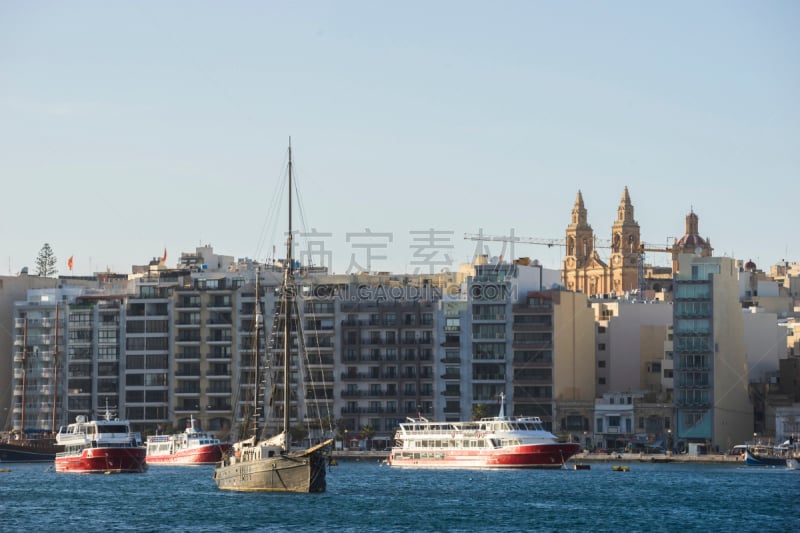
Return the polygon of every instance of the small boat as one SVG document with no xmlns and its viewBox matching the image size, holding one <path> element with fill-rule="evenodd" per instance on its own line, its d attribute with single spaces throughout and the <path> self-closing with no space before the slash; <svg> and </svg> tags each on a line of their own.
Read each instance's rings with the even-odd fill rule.
<svg viewBox="0 0 800 533">
<path fill-rule="evenodd" d="M 786 465 L 786 457 L 782 456 L 763 454 L 764 453 L 759 453 L 748 447 L 745 451 L 745 464 L 753 466 L 782 466 Z"/>
<path fill-rule="evenodd" d="M 87 421 L 86 416 L 78 415 L 75 422 L 60 430 L 56 437 L 57 442 L 64 446 L 64 451 L 55 455 L 55 472 L 72 473 L 141 473 L 147 471 L 146 449 L 142 444 L 140 434 L 131 432 L 128 420 L 112 419 L 111 412 L 107 406 L 104 419 Z"/>
<path fill-rule="evenodd" d="M 390 452 L 388 463 L 394 467 L 455 469 L 466 468 L 525 468 L 560 469 L 568 459 L 580 451 L 580 445 L 576 443 L 561 443 L 553 434 L 546 430 L 538 417 L 506 417 L 504 409 L 505 397 L 501 393 L 499 414 L 495 417 L 484 418 L 478 421 L 432 422 L 424 418 L 412 419 L 400 424 L 395 437 L 396 446 Z"/>
<path fill-rule="evenodd" d="M 266 427 L 259 427 L 259 419 L 253 415 L 272 405 L 272 397 L 267 403 L 263 394 L 259 394 L 259 387 L 253 387 L 252 407 L 243 417 L 240 425 L 245 431 L 241 439 L 232 445 L 232 454 L 227 454 L 215 466 L 213 477 L 219 489 L 233 491 L 258 491 L 304 493 L 317 493 L 326 491 L 326 474 L 333 438 L 328 438 L 302 449 L 292 448 L 290 431 L 291 403 L 293 397 L 302 398 L 296 383 L 291 378 L 292 372 L 283 370 L 291 368 L 294 357 L 301 361 L 306 359 L 303 324 L 297 309 L 298 286 L 295 277 L 296 262 L 292 259 L 292 153 L 290 144 L 288 156 L 288 227 L 286 251 L 274 323 L 280 329 L 272 332 L 273 345 L 268 347 L 274 355 L 273 367 L 280 368 L 282 387 L 282 430 L 275 435 L 267 437 Z M 262 293 L 259 286 L 260 272 L 256 271 L 256 315 L 254 337 L 253 364 L 260 381 L 266 378 L 267 366 L 265 354 L 259 353 L 262 320 L 261 309 Z M 273 382 L 273 388 L 277 392 L 279 383 Z"/>
<path fill-rule="evenodd" d="M 800 471 L 800 458 L 794 457 L 790 458 L 786 458 L 786 467 L 791 470 L 796 470 Z"/>
<path fill-rule="evenodd" d="M 191 415 L 184 432 L 179 434 L 150 436 L 147 440 L 146 446 L 147 450 L 146 461 L 149 465 L 194 465 L 213 464 L 219 461 L 226 452 L 230 450 L 231 445 L 222 441 L 206 432 L 201 431 L 196 420 Z"/>
</svg>

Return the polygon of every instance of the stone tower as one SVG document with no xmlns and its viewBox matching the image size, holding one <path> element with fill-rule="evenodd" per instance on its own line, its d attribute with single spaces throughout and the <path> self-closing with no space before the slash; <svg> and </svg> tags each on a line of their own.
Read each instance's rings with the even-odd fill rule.
<svg viewBox="0 0 800 533">
<path fill-rule="evenodd" d="M 618 216 L 612 227 L 611 251 L 609 272 L 610 284 L 613 291 L 620 292 L 629 291 L 639 288 L 640 234 L 640 228 L 634 217 L 634 209 L 632 205 L 627 187 L 625 187 L 618 209 Z"/>
<path fill-rule="evenodd" d="M 678 256 L 681 254 L 692 254 L 704 257 L 712 257 L 713 249 L 711 246 L 710 239 L 704 239 L 699 234 L 699 219 L 692 209 L 686 217 L 686 227 L 685 234 L 678 240 L 674 244 L 672 248 L 673 268 L 673 273 L 678 272 Z"/>
<path fill-rule="evenodd" d="M 594 238 L 593 231 L 587 220 L 587 211 L 584 205 L 582 195 L 579 190 L 572 211 L 572 219 L 566 231 L 566 256 L 564 260 L 563 273 L 562 277 L 568 290 L 585 292 L 589 294 L 594 294 L 608 291 L 607 266 L 599 257 L 594 247 Z"/>
</svg>

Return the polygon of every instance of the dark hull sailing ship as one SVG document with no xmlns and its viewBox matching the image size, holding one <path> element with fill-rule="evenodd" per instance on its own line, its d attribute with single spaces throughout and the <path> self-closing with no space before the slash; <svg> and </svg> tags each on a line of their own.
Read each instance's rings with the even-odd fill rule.
<svg viewBox="0 0 800 533">
<path fill-rule="evenodd" d="M 9 440 L 5 442 L 0 442 L 0 463 L 21 463 L 52 462 L 58 452 L 63 451 L 63 446 L 56 444 L 55 439 L 50 437 L 32 438 L 28 436 L 23 436 L 17 440 Z"/>
<path fill-rule="evenodd" d="M 292 331 L 296 331 L 298 350 L 302 347 L 302 331 L 295 304 L 296 287 L 294 279 L 294 262 L 292 258 L 292 161 L 290 144 L 288 166 L 288 216 L 289 222 L 286 258 L 283 266 L 280 301 L 276 306 L 277 314 L 274 327 L 282 326 L 282 336 L 273 331 L 272 338 L 282 340 L 282 347 L 276 347 L 275 353 L 280 355 L 278 366 L 282 367 L 283 385 L 283 424 L 281 433 L 265 440 L 257 427 L 257 414 L 264 403 L 264 395 L 259 393 L 259 387 L 253 387 L 254 393 L 252 415 L 253 420 L 244 419 L 242 428 L 247 429 L 252 428 L 252 435 L 233 444 L 232 452 L 224 456 L 214 469 L 214 479 L 219 489 L 235 491 L 264 491 L 308 493 L 326 491 L 326 471 L 330 449 L 334 439 L 329 439 L 308 448 L 297 450 L 292 449 L 289 429 L 291 388 L 290 371 L 283 371 L 290 368 L 290 355 L 292 347 Z M 259 334 L 261 322 L 259 280 L 260 272 L 256 272 L 256 332 L 254 346 L 257 383 L 263 381 L 262 358 L 259 352 Z"/>
<path fill-rule="evenodd" d="M 264 491 L 308 493 L 315 492 L 324 492 L 326 488 L 327 453 L 324 449 L 330 446 L 331 442 L 325 442 L 313 447 L 297 452 L 285 453 L 282 446 L 263 443 L 252 445 L 242 442 L 234 455 L 224 458 L 215 469 L 214 477 L 220 489 L 238 491 Z"/>
</svg>

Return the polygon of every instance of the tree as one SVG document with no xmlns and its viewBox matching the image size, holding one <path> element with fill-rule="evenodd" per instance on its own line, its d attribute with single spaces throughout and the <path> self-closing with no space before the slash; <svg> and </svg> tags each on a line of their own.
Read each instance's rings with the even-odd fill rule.
<svg viewBox="0 0 800 533">
<path fill-rule="evenodd" d="M 488 406 L 485 404 L 474 404 L 472 410 L 472 420 L 477 421 L 488 416 Z"/>
<path fill-rule="evenodd" d="M 305 440 L 309 433 L 306 429 L 302 424 L 297 424 L 289 428 L 289 434 L 291 442 L 300 444 Z"/>
<path fill-rule="evenodd" d="M 41 249 L 35 261 L 37 275 L 43 277 L 54 277 L 57 273 L 56 265 L 57 259 L 49 243 L 45 243 Z"/>
<path fill-rule="evenodd" d="M 365 447 L 368 451 L 370 448 L 370 441 L 375 433 L 375 429 L 371 424 L 367 423 L 361 427 L 361 433 L 365 441 Z"/>
</svg>

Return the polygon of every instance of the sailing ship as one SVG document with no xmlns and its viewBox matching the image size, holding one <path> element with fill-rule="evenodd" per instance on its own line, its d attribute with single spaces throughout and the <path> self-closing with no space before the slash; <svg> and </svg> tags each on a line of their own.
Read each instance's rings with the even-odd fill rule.
<svg viewBox="0 0 800 533">
<path fill-rule="evenodd" d="M 28 346 L 28 318 L 23 319 L 23 343 L 21 356 L 22 372 L 21 390 L 22 394 L 21 403 L 21 423 L 22 431 L 18 432 L 14 431 L 0 442 L 0 463 L 22 463 L 53 462 L 57 453 L 63 451 L 64 447 L 58 444 L 55 437 L 56 425 L 59 353 L 58 347 L 59 305 L 55 306 L 55 325 L 53 359 L 52 416 L 50 432 L 25 429 L 26 421 L 25 411 L 27 402 Z"/>
<path fill-rule="evenodd" d="M 59 451 L 63 451 L 63 446 L 56 444 L 55 438 L 48 434 L 41 435 L 37 433 L 25 432 L 23 433 L 14 433 L 5 440 L 0 443 L 0 463 L 25 463 L 52 462 Z"/>
<path fill-rule="evenodd" d="M 286 247 L 286 257 L 282 266 L 282 279 L 273 330 L 273 339 L 282 341 L 282 347 L 277 346 L 274 352 L 281 360 L 278 366 L 282 367 L 283 399 L 282 431 L 269 438 L 265 438 L 264 431 L 258 427 L 258 413 L 264 406 L 265 395 L 260 393 L 258 386 L 253 387 L 252 409 L 248 410 L 251 420 L 246 416 L 241 427 L 250 434 L 233 444 L 232 451 L 216 464 L 213 477 L 219 489 L 234 491 L 263 491 L 309 493 L 326 491 L 326 473 L 332 438 L 302 449 L 292 449 L 290 433 L 290 402 L 293 385 L 290 379 L 290 356 L 292 345 L 292 329 L 296 330 L 298 350 L 303 347 L 302 330 L 295 303 L 297 291 L 295 279 L 295 263 L 292 256 L 292 159 L 290 142 L 288 156 L 288 231 Z M 263 380 L 265 358 L 259 352 L 260 327 L 263 322 L 260 307 L 259 270 L 256 274 L 256 311 L 254 348 L 257 384 Z M 277 325 L 282 325 L 282 335 L 276 335 Z"/>
</svg>

